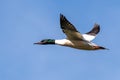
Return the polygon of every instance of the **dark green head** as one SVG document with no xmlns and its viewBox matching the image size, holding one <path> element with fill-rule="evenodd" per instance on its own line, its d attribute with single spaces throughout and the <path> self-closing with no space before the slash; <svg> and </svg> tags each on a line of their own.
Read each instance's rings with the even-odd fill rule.
<svg viewBox="0 0 120 80">
<path fill-rule="evenodd" d="M 55 44 L 55 40 L 53 39 L 46 39 L 42 40 L 39 42 L 33 44 L 39 44 L 43 45 L 50 44 Z"/>
</svg>

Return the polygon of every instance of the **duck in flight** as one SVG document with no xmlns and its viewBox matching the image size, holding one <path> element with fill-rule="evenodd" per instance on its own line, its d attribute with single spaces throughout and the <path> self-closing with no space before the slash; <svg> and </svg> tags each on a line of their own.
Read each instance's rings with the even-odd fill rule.
<svg viewBox="0 0 120 80">
<path fill-rule="evenodd" d="M 51 44 L 55 44 L 63 46 L 65 46 L 78 49 L 85 50 L 98 50 L 102 49 L 103 50 L 107 48 L 98 45 L 92 42 L 91 42 L 96 36 L 99 32 L 100 30 L 100 25 L 96 24 L 94 24 L 94 26 L 92 30 L 84 34 L 82 34 L 75 28 L 73 24 L 70 23 L 64 15 L 60 14 L 60 26 L 64 34 L 65 33 L 67 37 L 68 38 L 62 39 L 57 39 L 59 40 L 55 39 L 44 39 L 39 42 L 33 43 L 35 44 L 44 45 Z"/>
</svg>

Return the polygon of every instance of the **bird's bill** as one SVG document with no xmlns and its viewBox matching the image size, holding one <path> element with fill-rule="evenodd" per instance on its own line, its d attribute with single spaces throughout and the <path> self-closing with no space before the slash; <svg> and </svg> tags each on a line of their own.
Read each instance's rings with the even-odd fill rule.
<svg viewBox="0 0 120 80">
<path fill-rule="evenodd" d="M 36 44 L 45 44 L 42 42 L 35 42 L 37 43 L 33 43 Z"/>
</svg>

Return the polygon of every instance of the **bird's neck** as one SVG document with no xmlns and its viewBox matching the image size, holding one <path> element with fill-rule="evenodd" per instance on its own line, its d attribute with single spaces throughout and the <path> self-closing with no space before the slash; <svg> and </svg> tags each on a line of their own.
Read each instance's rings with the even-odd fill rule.
<svg viewBox="0 0 120 80">
<path fill-rule="evenodd" d="M 55 40 L 55 44 L 62 45 L 63 46 L 69 43 L 71 43 L 69 40 L 65 39 L 58 39 L 60 40 Z"/>
</svg>

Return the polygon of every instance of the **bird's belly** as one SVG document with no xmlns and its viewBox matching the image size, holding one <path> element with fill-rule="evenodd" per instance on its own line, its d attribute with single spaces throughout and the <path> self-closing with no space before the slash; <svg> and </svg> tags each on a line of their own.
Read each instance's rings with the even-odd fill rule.
<svg viewBox="0 0 120 80">
<path fill-rule="evenodd" d="M 88 42 L 82 41 L 72 41 L 73 45 L 71 47 L 79 49 L 88 50 L 93 50 L 93 47 L 88 44 Z"/>
</svg>

